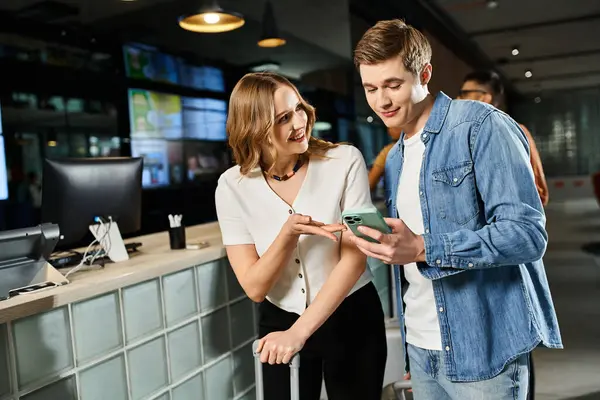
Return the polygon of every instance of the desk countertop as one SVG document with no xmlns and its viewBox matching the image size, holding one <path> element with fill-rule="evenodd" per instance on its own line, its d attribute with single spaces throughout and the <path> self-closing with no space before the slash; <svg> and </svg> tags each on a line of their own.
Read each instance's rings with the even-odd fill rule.
<svg viewBox="0 0 600 400">
<path fill-rule="evenodd" d="M 226 256 L 225 250 L 222 244 L 220 231 L 217 223 L 213 222 L 186 228 L 187 242 L 206 241 L 210 243 L 209 247 L 198 250 L 170 250 L 168 232 L 161 232 L 129 239 L 125 242 L 141 242 L 142 246 L 129 260 L 117 263 L 108 263 L 104 268 L 88 270 L 83 269 L 69 276 L 70 283 L 65 285 L 20 295 L 0 302 L 0 323 L 39 313 L 54 308 L 85 299 L 90 298 L 147 280 L 222 258 Z"/>
</svg>

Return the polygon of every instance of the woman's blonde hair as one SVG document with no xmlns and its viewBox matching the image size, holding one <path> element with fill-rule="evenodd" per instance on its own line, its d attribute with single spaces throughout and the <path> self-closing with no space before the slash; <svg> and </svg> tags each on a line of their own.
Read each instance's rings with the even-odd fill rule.
<svg viewBox="0 0 600 400">
<path fill-rule="evenodd" d="M 315 156 L 324 157 L 327 151 L 338 145 L 311 136 L 312 129 L 315 122 L 315 109 L 303 99 L 295 86 L 288 79 L 276 74 L 264 72 L 246 74 L 235 86 L 230 98 L 227 122 L 226 127 L 229 145 L 232 149 L 234 158 L 240 169 L 241 175 L 245 175 L 261 164 L 262 145 L 268 141 L 275 124 L 275 115 L 274 96 L 275 92 L 280 86 L 285 85 L 293 89 L 299 98 L 300 105 L 307 114 L 307 124 L 306 129 L 309 140 L 308 150 L 304 153 L 305 157 Z M 277 160 L 275 149 L 271 148 L 270 160 Z M 268 171 L 274 166 L 272 165 L 262 165 Z"/>
</svg>

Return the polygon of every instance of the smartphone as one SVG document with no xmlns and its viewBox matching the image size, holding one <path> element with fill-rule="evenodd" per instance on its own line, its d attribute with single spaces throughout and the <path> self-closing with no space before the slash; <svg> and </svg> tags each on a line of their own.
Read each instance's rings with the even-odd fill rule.
<svg viewBox="0 0 600 400">
<path fill-rule="evenodd" d="M 343 221 L 353 233 L 355 235 L 373 243 L 379 243 L 376 240 L 359 232 L 357 228 L 360 226 L 366 226 L 384 233 L 391 233 L 390 227 L 388 226 L 380 212 L 374 207 L 370 208 L 351 210 L 346 210 L 342 212 L 342 217 Z"/>
</svg>

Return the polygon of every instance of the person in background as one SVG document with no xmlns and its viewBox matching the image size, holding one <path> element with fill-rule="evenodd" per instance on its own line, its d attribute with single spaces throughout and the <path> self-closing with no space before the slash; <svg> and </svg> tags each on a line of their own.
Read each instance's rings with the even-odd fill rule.
<svg viewBox="0 0 600 400">
<path fill-rule="evenodd" d="M 372 242 L 353 235 L 350 240 L 365 254 L 392 265 L 400 286 L 397 291 L 399 323 L 407 349 L 409 370 L 415 400 L 470 399 L 505 400 L 526 400 L 529 377 L 529 353 L 537 347 L 562 348 L 562 339 L 542 259 L 547 246 L 546 217 L 534 182 L 527 141 L 517 123 L 501 110 L 482 102 L 453 100 L 441 92 L 434 96 L 427 89 L 433 73 L 431 45 L 419 30 L 397 19 L 379 22 L 365 33 L 356 46 L 354 58 L 369 105 L 388 127 L 403 130 L 399 143 L 390 150 L 385 167 L 386 199 L 391 217 L 385 220 L 393 232 L 385 233 L 363 226 L 358 228 L 361 233 L 372 238 Z"/>
<path fill-rule="evenodd" d="M 289 400 L 290 383 L 288 363 L 293 355 L 300 352 L 300 399 L 319 400 L 324 379 L 329 400 L 381 400 L 387 352 L 383 310 L 364 255 L 350 241 L 341 219 L 343 210 L 372 207 L 365 162 L 362 155 L 354 146 L 333 144 L 310 136 L 316 113 L 288 80 L 273 73 L 253 73 L 245 76 L 237 83 L 230 98 L 227 126 L 228 139 L 237 164 L 220 176 L 215 196 L 218 221 L 229 261 L 240 284 L 250 299 L 259 303 L 259 350 L 263 368 L 265 400 Z"/>
<path fill-rule="evenodd" d="M 504 91 L 503 85 L 498 74 L 492 71 L 475 71 L 467 75 L 464 79 L 458 98 L 460 99 L 481 101 L 492 105 L 499 108 Z M 526 136 L 530 147 L 530 160 L 535 178 L 535 184 L 543 205 L 546 206 L 549 200 L 549 192 L 541 160 L 540 156 L 533 137 L 529 131 L 523 124 L 519 124 Z"/>
<path fill-rule="evenodd" d="M 397 142 L 400 137 L 401 132 L 402 131 L 398 129 L 388 128 L 388 133 L 392 141 L 381 150 L 375 159 L 371 168 L 368 176 L 369 184 L 371 191 L 375 190 L 380 180 L 384 173 L 386 158 L 390 150 Z"/>
<path fill-rule="evenodd" d="M 499 108 L 504 92 L 504 88 L 499 75 L 495 72 L 486 70 L 472 72 L 465 76 L 458 98 L 460 99 L 469 100 L 481 101 Z M 523 124 L 519 124 L 526 136 L 530 147 L 530 159 L 535 179 L 535 185 L 543 205 L 546 206 L 549 200 L 549 192 L 540 156 L 535 143 L 534 139 L 529 131 Z M 533 400 L 535 396 L 535 373 L 533 355 L 530 360 L 529 389 L 528 400 Z"/>
</svg>

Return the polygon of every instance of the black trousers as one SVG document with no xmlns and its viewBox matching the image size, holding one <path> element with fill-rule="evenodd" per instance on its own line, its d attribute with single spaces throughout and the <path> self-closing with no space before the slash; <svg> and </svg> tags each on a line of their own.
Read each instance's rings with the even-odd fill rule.
<svg viewBox="0 0 600 400">
<path fill-rule="evenodd" d="M 535 375 L 533 357 L 533 353 L 530 353 L 529 366 L 529 379 L 528 394 L 527 399 L 530 400 L 534 400 L 535 396 Z"/>
<path fill-rule="evenodd" d="M 308 339 L 300 353 L 300 400 L 319 400 L 323 378 L 329 400 L 381 400 L 382 390 L 387 354 L 387 346 L 383 312 L 377 292 L 373 284 L 369 283 L 346 298 L 338 308 L 322 326 Z M 265 400 L 290 400 L 290 374 L 288 365 L 271 365 L 264 363 L 263 370 Z M 259 306 L 259 334 L 261 338 L 271 332 L 286 330 L 300 317 L 294 313 L 286 312 L 266 300 Z"/>
</svg>

